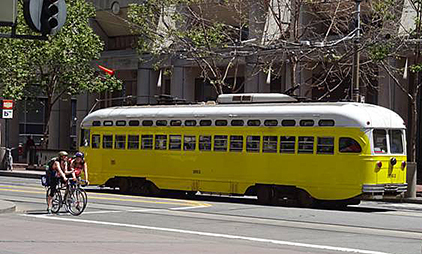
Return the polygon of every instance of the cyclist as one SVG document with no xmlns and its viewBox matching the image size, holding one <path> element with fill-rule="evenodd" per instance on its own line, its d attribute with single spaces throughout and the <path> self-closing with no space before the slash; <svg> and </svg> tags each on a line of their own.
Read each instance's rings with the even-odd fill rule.
<svg viewBox="0 0 422 254">
<path fill-rule="evenodd" d="M 84 154 L 81 152 L 77 152 L 74 157 L 75 158 L 71 160 L 70 165 L 72 172 L 74 172 L 74 177 L 77 177 L 75 178 L 80 179 L 80 177 L 82 170 L 83 170 L 85 178 L 86 184 L 89 184 L 88 177 L 88 171 L 87 164 L 84 159 Z"/>
<path fill-rule="evenodd" d="M 65 183 L 66 183 L 68 178 L 67 175 L 72 174 L 72 172 L 69 167 L 68 157 L 68 153 L 65 151 L 60 151 L 58 154 L 58 159 L 57 157 L 53 164 L 52 168 L 55 173 L 55 177 L 52 177 L 50 181 L 51 181 L 50 186 L 50 194 L 48 197 L 48 203 L 47 212 L 51 214 L 52 200 L 52 199 L 57 190 L 57 186 L 58 186 L 60 180 Z"/>
</svg>

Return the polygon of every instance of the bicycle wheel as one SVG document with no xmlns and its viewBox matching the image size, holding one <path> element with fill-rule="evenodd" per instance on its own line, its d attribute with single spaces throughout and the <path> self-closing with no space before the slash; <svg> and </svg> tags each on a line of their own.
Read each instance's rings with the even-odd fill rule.
<svg viewBox="0 0 422 254">
<path fill-rule="evenodd" d="M 87 194 L 85 190 L 81 188 L 78 188 L 79 192 L 80 190 L 84 196 L 84 204 L 83 209 L 84 211 L 87 205 L 88 199 Z"/>
<path fill-rule="evenodd" d="M 83 193 L 80 189 L 75 189 L 72 193 L 68 193 L 66 203 L 68 211 L 73 215 L 76 216 L 80 215 L 82 213 L 86 206 L 86 201 L 85 197 Z"/>
<path fill-rule="evenodd" d="M 62 205 L 62 199 L 60 190 L 57 189 L 55 194 L 54 195 L 52 199 L 52 203 L 51 212 L 54 213 L 58 213 Z M 51 188 L 49 187 L 47 190 L 46 195 L 46 199 L 47 205 L 48 207 L 48 198 L 51 192 Z"/>
</svg>

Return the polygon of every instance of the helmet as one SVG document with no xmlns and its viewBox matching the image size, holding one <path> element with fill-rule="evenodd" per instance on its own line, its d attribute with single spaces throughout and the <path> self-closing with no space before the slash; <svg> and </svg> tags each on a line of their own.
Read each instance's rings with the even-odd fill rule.
<svg viewBox="0 0 422 254">
<path fill-rule="evenodd" d="M 79 157 L 83 159 L 84 158 L 84 154 L 81 152 L 77 152 L 76 154 L 75 152 L 75 157 Z"/>
<path fill-rule="evenodd" d="M 66 156 L 68 156 L 68 153 L 65 151 L 60 151 L 58 154 L 59 157 Z"/>
</svg>

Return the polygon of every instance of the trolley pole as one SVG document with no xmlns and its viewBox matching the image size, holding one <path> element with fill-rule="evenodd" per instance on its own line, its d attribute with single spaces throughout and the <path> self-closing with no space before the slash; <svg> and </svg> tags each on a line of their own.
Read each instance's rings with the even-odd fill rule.
<svg viewBox="0 0 422 254">
<path fill-rule="evenodd" d="M 351 98 L 356 102 L 364 102 L 364 96 L 362 96 L 360 89 L 359 79 L 360 77 L 359 73 L 360 69 L 360 55 L 359 50 L 360 40 L 361 24 L 360 19 L 361 5 L 361 1 L 363 0 L 355 0 L 356 4 L 356 19 L 357 25 L 354 42 L 354 51 L 353 66 L 352 75 L 351 94 Z"/>
</svg>

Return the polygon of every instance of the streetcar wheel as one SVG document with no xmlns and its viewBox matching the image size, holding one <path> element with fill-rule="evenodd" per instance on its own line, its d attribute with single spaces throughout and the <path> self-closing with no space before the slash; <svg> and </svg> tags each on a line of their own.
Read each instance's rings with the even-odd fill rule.
<svg viewBox="0 0 422 254">
<path fill-rule="evenodd" d="M 315 206 L 316 202 L 316 200 L 307 192 L 303 190 L 299 190 L 298 195 L 298 202 L 300 207 L 309 208 L 311 208 Z"/>
<path fill-rule="evenodd" d="M 121 178 L 119 181 L 118 185 L 119 187 L 120 192 L 125 194 L 129 192 L 130 190 L 130 184 L 129 180 L 125 178 Z"/>
<path fill-rule="evenodd" d="M 270 203 L 272 199 L 272 190 L 270 187 L 264 186 L 259 186 L 258 189 L 257 193 L 258 203 L 263 204 L 270 204 Z"/>
</svg>

